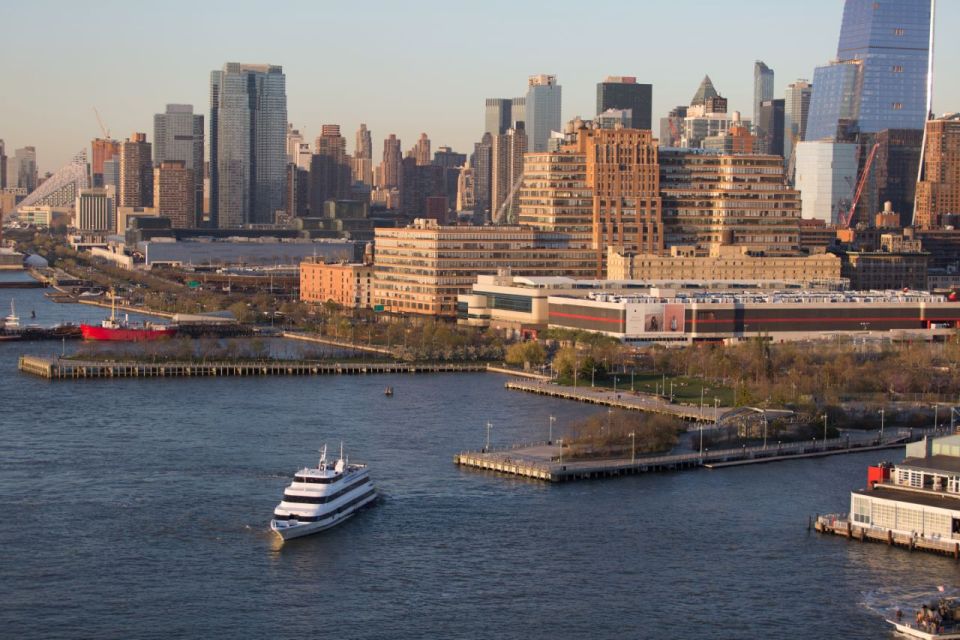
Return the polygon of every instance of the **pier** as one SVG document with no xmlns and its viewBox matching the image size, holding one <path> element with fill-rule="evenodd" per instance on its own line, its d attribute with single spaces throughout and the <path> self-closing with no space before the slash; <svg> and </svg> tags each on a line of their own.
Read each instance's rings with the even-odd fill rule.
<svg viewBox="0 0 960 640">
<path fill-rule="evenodd" d="M 896 533 L 891 530 L 858 524 L 850 521 L 847 514 L 835 514 L 823 516 L 817 516 L 813 526 L 817 532 L 836 535 L 861 542 L 874 542 L 908 549 L 912 551 L 917 550 L 951 556 L 956 560 L 960 560 L 960 542 L 952 540 L 926 538 L 904 533 Z"/>
<path fill-rule="evenodd" d="M 573 400 L 627 410 L 655 413 L 673 416 L 685 420 L 707 420 L 714 423 L 715 413 L 715 406 L 703 407 L 670 403 L 654 395 L 637 393 L 628 390 L 614 391 L 606 388 L 578 387 L 563 386 L 543 381 L 512 380 L 504 384 L 507 389 L 527 392 L 557 398 Z M 724 407 L 719 407 L 720 416 L 729 409 Z"/>
<path fill-rule="evenodd" d="M 468 468 L 492 471 L 515 476 L 551 482 L 561 482 L 616 477 L 643 473 L 695 469 L 719 469 L 727 467 L 888 449 L 901 447 L 907 442 L 917 439 L 916 435 L 897 431 L 881 439 L 874 433 L 865 434 L 862 438 L 836 438 L 818 442 L 801 442 L 710 451 L 608 459 L 563 459 L 564 450 L 557 444 L 526 445 L 493 451 L 461 452 L 454 457 L 455 464 Z"/>
<path fill-rule="evenodd" d="M 373 374 L 481 372 L 486 370 L 486 364 L 379 362 L 355 362 L 339 363 L 308 361 L 220 362 L 133 362 L 78 360 L 29 356 L 20 356 L 18 367 L 21 372 L 51 380 L 122 378 L 218 377 L 287 376 L 344 375 L 364 375 Z"/>
</svg>

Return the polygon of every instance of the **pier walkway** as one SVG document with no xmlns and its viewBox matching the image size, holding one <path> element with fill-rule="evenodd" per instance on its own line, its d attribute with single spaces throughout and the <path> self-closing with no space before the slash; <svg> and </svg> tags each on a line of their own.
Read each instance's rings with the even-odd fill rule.
<svg viewBox="0 0 960 640">
<path fill-rule="evenodd" d="M 820 441 L 802 442 L 709 451 L 662 455 L 606 459 L 563 459 L 564 450 L 557 444 L 526 445 L 499 450 L 459 453 L 454 458 L 455 464 L 469 468 L 494 471 L 516 476 L 554 482 L 611 477 L 661 471 L 674 471 L 698 468 L 717 469 L 729 466 L 775 462 L 785 460 L 897 448 L 919 437 L 908 430 L 893 430 L 882 439 L 874 432 L 865 433 L 860 437 L 844 437 Z"/>
<path fill-rule="evenodd" d="M 729 409 L 725 407 L 704 406 L 704 407 L 670 403 L 652 394 L 636 393 L 629 390 L 614 391 L 606 388 L 594 388 L 587 386 L 576 387 L 559 385 L 551 382 L 528 380 L 511 380 L 504 384 L 507 389 L 520 391 L 623 409 L 670 415 L 686 420 L 704 420 L 713 423 L 717 417 L 721 418 Z"/>
<path fill-rule="evenodd" d="M 955 559 L 960 560 L 960 542 L 953 540 L 925 538 L 905 533 L 897 533 L 890 530 L 851 522 L 846 514 L 834 514 L 823 516 L 817 516 L 814 527 L 817 532 L 841 536 L 851 540 L 857 540 L 861 542 L 876 542 L 908 549 L 926 551 L 951 556 Z"/>
<path fill-rule="evenodd" d="M 78 360 L 29 356 L 21 356 L 19 360 L 19 371 L 52 380 L 99 378 L 211 377 L 235 377 L 288 375 L 292 376 L 418 373 L 480 372 L 486 371 L 486 364 L 377 362 L 357 362 L 339 363 L 302 361 L 232 362 L 168 362 L 150 363 Z"/>
</svg>

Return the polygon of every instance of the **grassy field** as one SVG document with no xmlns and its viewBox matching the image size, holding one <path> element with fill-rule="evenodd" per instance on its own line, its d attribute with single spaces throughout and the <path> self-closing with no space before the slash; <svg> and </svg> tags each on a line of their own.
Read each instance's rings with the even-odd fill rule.
<svg viewBox="0 0 960 640">
<path fill-rule="evenodd" d="M 714 385 L 697 378 L 680 376 L 672 377 L 650 372 L 638 372 L 631 377 L 631 374 L 613 374 L 606 376 L 597 375 L 593 381 L 593 387 L 628 391 L 633 390 L 646 393 L 665 395 L 671 394 L 671 383 L 674 402 L 699 405 L 701 400 L 701 389 L 704 407 L 713 407 L 715 397 L 721 406 L 734 406 L 734 392 L 732 388 Z M 577 378 L 577 386 L 591 386 L 591 381 L 589 376 Z M 572 377 L 560 379 L 561 384 L 573 385 L 574 381 Z"/>
</svg>

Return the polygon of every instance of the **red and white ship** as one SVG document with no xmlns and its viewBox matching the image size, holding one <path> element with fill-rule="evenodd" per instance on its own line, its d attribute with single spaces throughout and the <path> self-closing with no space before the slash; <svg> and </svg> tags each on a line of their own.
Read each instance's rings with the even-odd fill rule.
<svg viewBox="0 0 960 640">
<path fill-rule="evenodd" d="M 109 318 L 103 320 L 99 326 L 95 325 L 80 324 L 82 338 L 86 340 L 109 341 L 150 341 L 174 337 L 178 328 L 174 325 L 166 325 L 151 323 L 130 323 L 126 316 L 122 320 L 117 318 L 115 298 L 112 298 L 111 314 Z"/>
</svg>

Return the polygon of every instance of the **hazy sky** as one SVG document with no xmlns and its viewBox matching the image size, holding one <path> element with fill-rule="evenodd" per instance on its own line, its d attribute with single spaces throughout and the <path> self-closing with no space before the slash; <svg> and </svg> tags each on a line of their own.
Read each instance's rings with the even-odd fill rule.
<svg viewBox="0 0 960 640">
<path fill-rule="evenodd" d="M 596 83 L 607 75 L 632 75 L 653 84 L 655 122 L 675 105 L 688 103 L 705 73 L 710 75 L 719 92 L 730 99 L 730 108 L 751 115 L 753 61 L 760 58 L 776 71 L 776 98 L 796 78 L 812 78 L 813 68 L 835 56 L 843 0 L 703 0 L 481 1 L 264 2 L 207 0 L 150 2 L 107 0 L 93 2 L 0 0 L 3 52 L 0 58 L 0 135 L 9 150 L 26 145 L 36 145 L 41 171 L 55 170 L 100 133 L 92 108 L 96 106 L 116 139 L 143 130 L 152 139 L 152 117 L 168 103 L 188 103 L 207 115 L 209 72 L 229 61 L 281 64 L 286 72 L 289 118 L 312 142 L 323 123 L 339 123 L 351 149 L 355 129 L 364 121 L 373 132 L 376 159 L 386 134 L 397 133 L 406 151 L 425 130 L 435 147 L 446 144 L 466 153 L 482 134 L 484 98 L 524 95 L 528 74 L 554 73 L 563 88 L 563 119 L 594 116 Z M 960 39 L 953 37 L 960 25 L 960 0 L 938 2 L 935 112 L 960 111 Z"/>
</svg>

